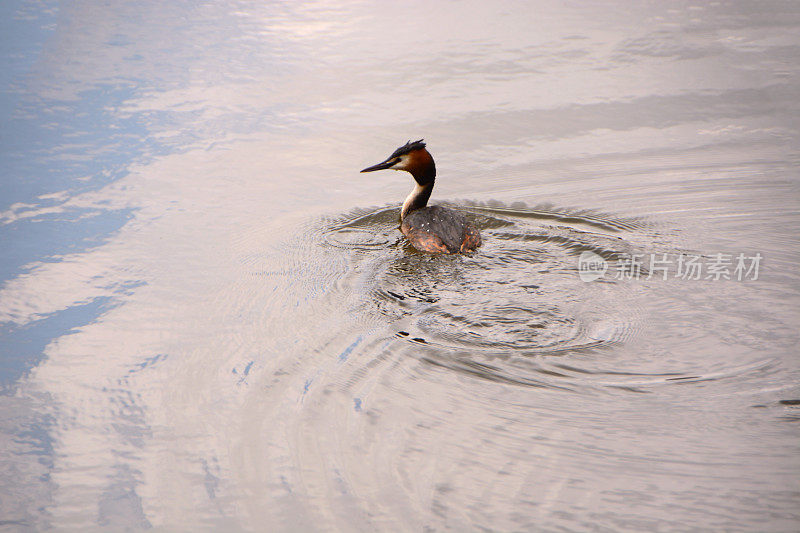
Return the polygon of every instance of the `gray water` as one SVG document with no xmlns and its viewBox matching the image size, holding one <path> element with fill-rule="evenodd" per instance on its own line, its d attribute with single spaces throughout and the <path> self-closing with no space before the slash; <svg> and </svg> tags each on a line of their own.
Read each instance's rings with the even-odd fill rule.
<svg viewBox="0 0 800 533">
<path fill-rule="evenodd" d="M 800 273 L 800 171 L 800 4 L 793 2 L 501 2 L 311 3 L 67 2 L 12 0 L 1 4 L 0 134 L 0 526 L 3 530 L 332 531 L 797 531 L 800 527 Z M 484 246 L 468 256 L 427 256 L 410 249 L 397 229 L 398 207 L 413 184 L 406 173 L 358 174 L 408 140 L 424 137 L 440 171 L 433 200 L 461 210 L 482 230 Z"/>
</svg>

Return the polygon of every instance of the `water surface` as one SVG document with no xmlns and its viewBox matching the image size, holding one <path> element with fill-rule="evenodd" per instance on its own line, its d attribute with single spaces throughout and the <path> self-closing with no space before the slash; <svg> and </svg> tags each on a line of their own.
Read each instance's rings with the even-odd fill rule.
<svg viewBox="0 0 800 533">
<path fill-rule="evenodd" d="M 800 525 L 800 361 L 797 356 L 799 318 L 800 8 L 793 2 L 609 3 L 599 6 L 550 2 L 362 4 L 37 2 L 21 0 L 2 5 L 0 237 L 0 523 L 9 530 L 163 529 L 300 531 L 671 530 L 793 531 Z M 425 138 L 440 170 L 433 200 L 461 210 L 481 228 L 485 245 L 468 256 L 428 256 L 412 250 L 397 229 L 399 206 L 413 182 L 403 173 L 358 174 L 409 139 Z M 581 257 L 602 261 L 608 270 L 600 278 L 584 282 Z M 685 271 L 689 259 L 703 271 Z"/>
</svg>

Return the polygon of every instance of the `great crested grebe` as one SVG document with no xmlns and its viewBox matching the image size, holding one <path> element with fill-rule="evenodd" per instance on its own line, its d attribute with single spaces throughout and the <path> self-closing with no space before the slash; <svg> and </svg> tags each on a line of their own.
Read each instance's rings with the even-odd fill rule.
<svg viewBox="0 0 800 533">
<path fill-rule="evenodd" d="M 421 140 L 409 142 L 392 153 L 385 161 L 364 169 L 360 172 L 370 172 L 384 169 L 403 170 L 409 172 L 416 182 L 416 186 L 406 199 L 401 210 L 401 231 L 418 251 L 431 253 L 461 253 L 474 250 L 482 243 L 479 231 L 459 212 L 439 206 L 426 206 L 435 183 L 436 171 L 435 164 L 431 155 L 426 149 L 426 144 Z"/>
</svg>

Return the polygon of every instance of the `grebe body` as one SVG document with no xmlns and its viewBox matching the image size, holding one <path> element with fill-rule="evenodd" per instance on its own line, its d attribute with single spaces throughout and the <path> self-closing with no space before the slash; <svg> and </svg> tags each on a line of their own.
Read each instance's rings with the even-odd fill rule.
<svg viewBox="0 0 800 533">
<path fill-rule="evenodd" d="M 415 187 L 406 199 L 401 210 L 401 231 L 418 251 L 430 253 L 462 253 L 474 250 L 481 244 L 480 232 L 460 212 L 440 206 L 427 206 L 435 182 L 436 172 L 434 161 L 422 139 L 414 142 L 410 142 L 399 148 L 383 162 L 364 169 L 360 172 L 370 172 L 384 169 L 403 170 L 409 172 L 413 177 L 416 183 Z"/>
<path fill-rule="evenodd" d="M 420 251 L 431 253 L 455 253 L 472 251 L 482 243 L 478 230 L 459 212 L 439 206 L 429 206 L 409 212 L 401 221 L 401 230 L 415 248 Z"/>
</svg>

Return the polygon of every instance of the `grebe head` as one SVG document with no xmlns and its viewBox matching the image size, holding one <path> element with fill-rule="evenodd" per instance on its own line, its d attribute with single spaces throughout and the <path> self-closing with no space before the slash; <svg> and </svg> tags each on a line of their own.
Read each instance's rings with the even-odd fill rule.
<svg viewBox="0 0 800 533">
<path fill-rule="evenodd" d="M 360 172 L 369 172 L 386 169 L 403 170 L 411 173 L 418 184 L 423 186 L 432 184 L 435 179 L 436 173 L 434 160 L 431 155 L 426 149 L 426 145 L 421 138 L 420 140 L 412 142 L 410 141 L 393 152 L 386 160 L 382 162 L 364 169 Z"/>
</svg>

